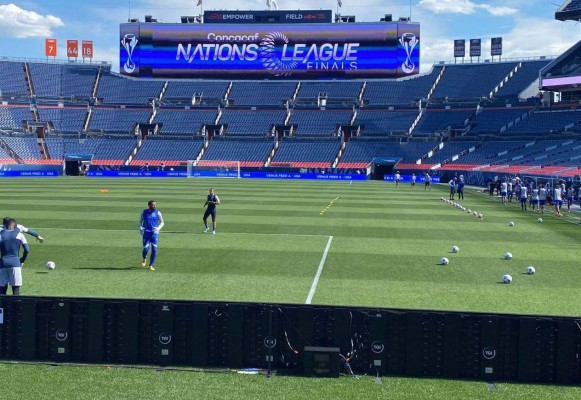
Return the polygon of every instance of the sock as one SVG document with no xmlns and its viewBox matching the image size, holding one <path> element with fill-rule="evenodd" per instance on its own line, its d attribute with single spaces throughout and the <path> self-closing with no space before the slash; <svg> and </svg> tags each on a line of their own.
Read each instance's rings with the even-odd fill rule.
<svg viewBox="0 0 581 400">
<path fill-rule="evenodd" d="M 7 290 L 8 286 L 0 286 L 0 295 L 5 295 L 7 294 Z"/>
<path fill-rule="evenodd" d="M 20 295 L 20 286 L 13 286 L 12 289 L 12 293 L 15 297 L 16 296 Z"/>
<path fill-rule="evenodd" d="M 143 247 L 142 256 L 143 259 L 146 259 L 148 251 L 149 251 L 149 244 Z M 153 251 L 152 252 L 153 254 Z"/>
<path fill-rule="evenodd" d="M 155 265 L 156 258 L 157 254 L 157 247 L 156 245 L 152 245 L 152 247 L 150 261 L 149 265 L 151 266 Z"/>
</svg>

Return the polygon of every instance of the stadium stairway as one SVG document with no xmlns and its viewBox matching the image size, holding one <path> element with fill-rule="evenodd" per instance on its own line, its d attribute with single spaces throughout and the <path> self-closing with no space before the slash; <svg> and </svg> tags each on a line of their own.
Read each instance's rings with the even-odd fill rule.
<svg viewBox="0 0 581 400">
<path fill-rule="evenodd" d="M 23 164 L 24 162 L 14 150 L 0 137 L 0 147 L 3 151 L 3 157 L 0 163 L 12 164 L 14 163 Z M 10 158 L 6 158 L 7 155 Z"/>
</svg>

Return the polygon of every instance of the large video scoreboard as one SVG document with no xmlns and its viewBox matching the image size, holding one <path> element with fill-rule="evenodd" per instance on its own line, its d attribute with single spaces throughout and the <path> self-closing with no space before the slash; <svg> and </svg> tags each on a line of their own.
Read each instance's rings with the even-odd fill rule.
<svg viewBox="0 0 581 400">
<path fill-rule="evenodd" d="M 130 23 L 120 25 L 120 72 L 125 75 L 144 78 L 225 79 L 342 79 L 399 78 L 419 73 L 420 61 L 420 27 L 418 23 L 404 22 L 357 23 L 277 23 L 273 24 L 255 23 L 246 24 L 221 22 L 200 24 Z"/>
</svg>

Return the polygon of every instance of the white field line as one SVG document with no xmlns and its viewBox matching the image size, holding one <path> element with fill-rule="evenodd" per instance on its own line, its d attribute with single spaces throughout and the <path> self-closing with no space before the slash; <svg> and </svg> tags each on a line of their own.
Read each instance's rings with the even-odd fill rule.
<svg viewBox="0 0 581 400">
<path fill-rule="evenodd" d="M 259 236 L 279 236 L 302 237 L 328 237 L 328 235 L 304 234 L 276 233 L 246 233 L 224 232 L 220 232 L 216 235 L 227 235 L 234 236 L 238 235 Z M 67 231 L 81 231 L 104 232 L 132 232 L 139 233 L 139 229 L 137 228 L 133 230 L 124 230 L 102 229 L 80 228 L 66 228 L 44 227 L 34 227 L 35 230 L 40 231 L 48 230 Z M 159 233 L 175 234 L 202 235 L 212 236 L 214 235 L 209 235 L 202 232 L 198 233 L 194 232 L 178 231 L 167 231 L 163 230 Z"/>
<path fill-rule="evenodd" d="M 329 238 L 321 260 L 319 265 L 306 301 L 305 304 L 311 304 L 313 298 L 315 294 L 318 283 L 329 251 L 333 238 L 333 236 L 329 236 Z"/>
</svg>

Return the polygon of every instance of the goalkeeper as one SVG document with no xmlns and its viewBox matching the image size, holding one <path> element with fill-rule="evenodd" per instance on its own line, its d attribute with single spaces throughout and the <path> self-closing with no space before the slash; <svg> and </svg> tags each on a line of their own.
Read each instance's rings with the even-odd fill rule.
<svg viewBox="0 0 581 400">
<path fill-rule="evenodd" d="M 203 217 L 203 220 L 205 228 L 204 233 L 207 233 L 209 229 L 207 222 L 208 217 L 211 216 L 212 220 L 213 229 L 212 234 L 216 234 L 216 206 L 221 204 L 219 197 L 215 193 L 214 189 L 210 188 L 204 207 L 207 207 Z"/>
</svg>

